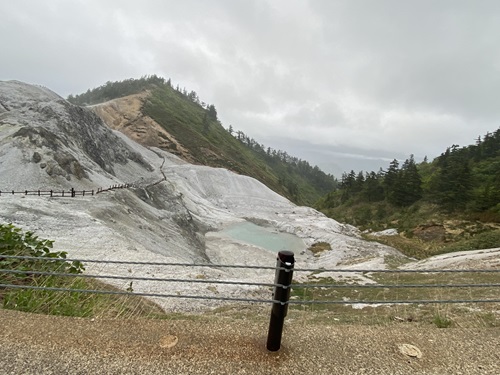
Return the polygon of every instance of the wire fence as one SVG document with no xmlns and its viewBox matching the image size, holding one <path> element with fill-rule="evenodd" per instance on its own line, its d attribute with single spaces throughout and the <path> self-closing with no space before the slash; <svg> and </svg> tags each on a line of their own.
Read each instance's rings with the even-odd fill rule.
<svg viewBox="0 0 500 375">
<path fill-rule="evenodd" d="M 134 187 L 134 184 L 117 184 L 107 187 L 109 188 L 100 188 L 89 190 L 76 190 L 72 188 L 68 190 L 40 190 L 42 189 L 34 190 L 0 190 L 0 196 L 15 195 L 31 196 L 46 197 L 62 197 L 93 196 L 105 192 L 107 192 L 119 189 L 124 189 Z"/>
<path fill-rule="evenodd" d="M 433 269 L 407 270 L 334 269 L 296 268 L 293 272 L 314 273 L 328 272 L 328 274 L 351 275 L 349 279 L 335 278 L 322 278 L 312 282 L 310 277 L 306 277 L 307 281 L 302 283 L 295 281 L 289 286 L 274 282 L 260 282 L 244 280 L 251 278 L 244 275 L 244 270 L 289 271 L 287 268 L 266 266 L 165 262 L 138 262 L 134 261 L 39 257 L 0 255 L 0 288 L 7 290 L 26 289 L 80 293 L 106 294 L 179 299 L 193 299 L 209 301 L 244 302 L 272 304 L 276 303 L 292 305 L 353 305 L 358 304 L 371 305 L 424 304 L 500 303 L 500 269 L 451 269 L 439 270 Z M 46 286 L 42 283 L 30 284 L 15 282 L 19 279 L 35 279 L 41 277 L 82 278 L 109 281 L 118 280 L 125 282 L 164 283 L 166 290 L 170 290 L 169 283 L 200 285 L 225 285 L 240 289 L 238 296 L 211 295 L 207 294 L 195 295 L 179 293 L 161 293 L 144 291 L 83 289 L 79 288 Z M 154 266 L 166 270 L 173 267 L 220 269 L 233 269 L 242 271 L 242 280 L 163 277 L 137 275 L 94 273 L 96 272 L 77 274 L 54 270 L 42 271 L 33 267 L 33 262 L 46 262 L 66 264 L 73 262 L 119 266 L 137 266 L 136 272 L 140 272 L 141 266 Z M 292 295 L 290 301 L 284 302 L 269 298 L 254 298 L 245 293 L 250 288 L 262 288 L 265 293 L 277 288 L 290 288 Z M 13 269 L 7 269 L 4 265 L 13 260 L 19 260 L 21 265 Z M 358 278 L 371 276 L 369 284 Z M 430 293 L 414 293 L 409 290 L 426 290 Z M 268 278 L 272 280 L 273 275 L 270 271 Z M 430 297 L 433 291 L 436 298 Z M 123 268 L 122 273 L 128 272 Z"/>
</svg>

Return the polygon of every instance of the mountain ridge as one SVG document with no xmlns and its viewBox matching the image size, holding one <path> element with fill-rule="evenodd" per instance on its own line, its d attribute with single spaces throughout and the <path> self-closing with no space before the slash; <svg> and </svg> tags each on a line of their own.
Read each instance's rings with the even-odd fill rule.
<svg viewBox="0 0 500 375">
<path fill-rule="evenodd" d="M 129 125 L 136 120 L 146 119 L 146 123 L 139 123 L 132 137 L 150 144 L 150 137 L 156 138 L 156 145 L 165 150 L 178 155 L 190 163 L 225 168 L 257 179 L 273 190 L 300 205 L 313 205 L 318 199 L 336 186 L 336 181 L 333 176 L 326 174 L 317 167 L 313 167 L 306 161 L 295 158 L 280 150 L 271 150 L 243 133 L 232 128 L 224 129 L 217 117 L 215 106 L 202 103 L 195 92 L 172 87 L 171 81 L 155 76 L 151 76 L 117 82 L 110 82 L 79 95 L 67 97 L 71 102 L 81 105 L 89 105 L 107 120 L 110 127 L 121 126 L 122 130 L 127 132 L 121 124 Z"/>
</svg>

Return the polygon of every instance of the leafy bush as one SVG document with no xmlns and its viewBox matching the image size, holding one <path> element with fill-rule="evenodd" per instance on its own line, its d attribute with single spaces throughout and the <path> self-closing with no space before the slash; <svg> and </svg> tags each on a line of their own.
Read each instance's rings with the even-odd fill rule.
<svg viewBox="0 0 500 375">
<path fill-rule="evenodd" d="M 60 287 L 69 285 L 68 278 L 58 277 L 50 275 L 39 275 L 32 272 L 62 273 L 79 274 L 85 269 L 80 261 L 65 261 L 67 253 L 63 251 L 52 251 L 53 241 L 39 238 L 32 232 L 23 230 L 11 224 L 0 224 L 0 267 L 4 272 L 0 271 L 0 284 L 18 286 L 27 286 Z M 13 308 L 25 311 L 39 311 L 54 305 L 51 301 L 56 297 L 58 307 L 54 313 L 62 313 L 70 308 L 72 302 L 67 300 L 62 301 L 58 292 L 43 290 L 23 289 L 3 287 L 0 291 L 0 300 L 3 300 L 3 306 L 7 308 Z M 38 259 L 9 258 L 5 255 L 38 258 Z M 9 271 L 16 271 L 16 273 L 9 273 Z"/>
<path fill-rule="evenodd" d="M 452 326 L 453 325 L 453 321 L 450 319 L 446 317 L 439 314 L 436 314 L 433 319 L 433 323 L 439 328 L 448 328 Z"/>
<path fill-rule="evenodd" d="M 83 263 L 76 261 L 66 261 L 66 252 L 61 251 L 57 252 L 52 251 L 53 241 L 38 238 L 33 232 L 25 232 L 11 224 L 0 224 L 0 284 L 25 287 L 27 288 L 0 287 L 0 304 L 5 308 L 37 313 L 84 317 L 98 316 L 113 317 L 122 317 L 149 316 L 160 317 L 164 316 L 164 311 L 153 302 L 137 296 L 110 295 L 93 293 L 84 293 L 80 290 L 95 291 L 115 291 L 119 290 L 97 280 L 77 276 L 84 271 Z M 5 255 L 31 257 L 39 259 L 26 259 L 6 258 Z M 53 273 L 75 274 L 75 276 L 57 276 Z M 46 272 L 53 275 L 37 275 L 32 272 Z M 19 271 L 19 273 L 9 273 L 5 271 Z M 37 289 L 37 287 L 50 288 L 55 289 Z"/>
<path fill-rule="evenodd" d="M 63 251 L 54 252 L 50 250 L 53 246 L 53 241 L 44 239 L 39 239 L 34 233 L 29 231 L 25 232 L 11 224 L 0 224 L 0 265 L 2 269 L 26 271 L 26 273 L 16 274 L 4 274 L 0 275 L 0 282 L 7 283 L 21 284 L 33 281 L 39 276 L 29 274 L 29 271 L 58 272 L 77 274 L 83 272 L 84 268 L 82 263 L 78 261 L 68 262 L 61 259 L 66 259 L 67 253 Z M 2 257 L 2 255 L 34 257 L 39 259 L 23 259 Z"/>
</svg>

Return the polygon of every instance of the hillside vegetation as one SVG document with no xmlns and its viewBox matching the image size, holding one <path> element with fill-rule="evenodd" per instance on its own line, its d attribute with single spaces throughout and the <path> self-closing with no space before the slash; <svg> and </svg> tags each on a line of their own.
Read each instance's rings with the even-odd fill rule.
<svg viewBox="0 0 500 375">
<path fill-rule="evenodd" d="M 195 163 L 209 166 L 226 168 L 235 172 L 255 178 L 276 192 L 287 197 L 295 203 L 303 205 L 311 205 L 336 186 L 336 181 L 332 175 L 326 174 L 316 166 L 312 166 L 306 161 L 290 156 L 286 152 L 265 147 L 240 131 L 235 131 L 231 125 L 226 130 L 219 121 L 215 106 L 201 102 L 196 92 L 172 86 L 171 81 L 155 76 L 149 76 L 136 80 L 132 79 L 119 82 L 108 82 L 104 85 L 76 96 L 69 95 L 68 100 L 77 105 L 91 105 L 147 90 L 151 93 L 143 104 L 142 112 L 157 122 L 185 148 L 189 151 Z"/>
<path fill-rule="evenodd" d="M 426 161 L 416 164 L 412 156 L 401 165 L 396 159 L 392 161 L 387 170 L 366 173 L 353 171 L 344 174 L 338 188 L 330 192 L 317 203 L 316 207 L 329 216 L 340 221 L 348 222 L 364 229 L 379 230 L 396 227 L 404 236 L 386 237 L 385 241 L 410 255 L 421 258 L 444 252 L 493 247 L 500 247 L 500 163 L 500 128 L 493 132 L 478 138 L 476 144 L 463 147 L 453 145 L 431 162 Z"/>
</svg>

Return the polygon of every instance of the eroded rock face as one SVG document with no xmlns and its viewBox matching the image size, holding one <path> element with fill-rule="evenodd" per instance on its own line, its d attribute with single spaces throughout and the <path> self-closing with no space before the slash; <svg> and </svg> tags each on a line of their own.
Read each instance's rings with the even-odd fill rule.
<svg viewBox="0 0 500 375">
<path fill-rule="evenodd" d="M 194 159 L 190 152 L 171 134 L 151 118 L 143 114 L 141 110 L 144 102 L 150 94 L 148 91 L 142 93 L 119 98 L 100 104 L 91 107 L 99 117 L 101 117 L 107 126 L 123 133 L 131 139 L 147 147 L 156 147 L 176 155 L 189 162 L 194 162 Z"/>
<path fill-rule="evenodd" d="M 100 117 L 91 110 L 73 105 L 46 88 L 29 85 L 16 81 L 0 82 L 0 144 L 17 147 L 23 156 L 23 163 L 39 163 L 43 161 L 44 167 L 37 169 L 51 177 L 61 177 L 67 180 L 91 180 L 90 172 L 100 168 L 112 176 L 116 176 L 116 165 L 124 166 L 128 163 L 132 162 L 147 170 L 152 170 L 152 166 L 147 163 L 144 158 L 104 124 Z M 8 149 L 5 153 L 16 153 Z"/>
</svg>

